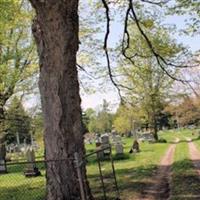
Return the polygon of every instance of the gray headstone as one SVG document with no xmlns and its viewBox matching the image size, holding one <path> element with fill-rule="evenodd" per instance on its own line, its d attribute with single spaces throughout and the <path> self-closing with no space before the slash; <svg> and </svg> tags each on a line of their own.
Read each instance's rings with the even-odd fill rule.
<svg viewBox="0 0 200 200">
<path fill-rule="evenodd" d="M 6 167 L 6 163 L 5 160 L 0 160 L 0 173 L 5 173 L 7 171 Z"/>
<path fill-rule="evenodd" d="M 109 149 L 106 147 L 110 147 L 109 138 L 108 134 L 103 134 L 101 137 L 101 143 L 98 143 L 99 147 L 98 145 L 98 150 L 103 150 L 99 152 L 98 153 L 99 158 L 104 158 L 110 155 L 110 149 Z"/>
<path fill-rule="evenodd" d="M 109 144 L 109 136 L 106 134 L 105 134 L 101 136 L 101 140 L 102 144 Z"/>
<path fill-rule="evenodd" d="M 117 135 L 115 139 L 116 144 L 117 143 L 120 143 L 121 145 L 122 141 L 121 136 Z"/>
<path fill-rule="evenodd" d="M 26 152 L 27 162 L 28 162 L 24 173 L 26 177 L 38 176 L 41 175 L 41 174 L 37 167 L 36 168 L 35 157 L 35 153 L 33 149 L 34 148 L 29 147 Z"/>
<path fill-rule="evenodd" d="M 115 145 L 116 153 L 117 154 L 123 154 L 124 153 L 123 149 L 124 151 L 123 146 L 123 145 L 119 143 Z"/>
<path fill-rule="evenodd" d="M 6 167 L 6 163 L 5 159 L 6 153 L 6 148 L 4 144 L 0 144 L 0 173 L 6 173 L 7 172 Z"/>
</svg>

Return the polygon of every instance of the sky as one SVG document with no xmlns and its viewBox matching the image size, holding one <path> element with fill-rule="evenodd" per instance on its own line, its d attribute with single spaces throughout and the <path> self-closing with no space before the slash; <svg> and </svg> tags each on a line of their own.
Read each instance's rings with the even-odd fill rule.
<svg viewBox="0 0 200 200">
<path fill-rule="evenodd" d="M 119 101 L 119 97 L 117 93 L 116 88 L 110 83 L 109 87 L 110 88 L 104 91 L 99 91 L 99 90 L 94 93 L 90 94 L 82 93 L 81 91 L 81 97 L 82 101 L 81 105 L 83 109 L 84 110 L 88 108 L 92 108 L 98 111 L 104 99 L 110 104 L 110 109 L 114 112 L 117 108 Z M 178 42 L 182 43 L 187 46 L 193 51 L 199 50 L 200 48 L 200 35 L 193 36 L 195 37 L 176 34 L 175 33 L 174 38 L 176 38 Z M 118 22 L 120 18 L 116 17 L 116 21 L 112 22 L 111 27 L 111 31 L 109 36 L 108 45 L 110 47 L 115 45 L 119 40 L 121 33 L 122 35 L 123 29 L 123 25 L 122 25 Z M 184 26 L 184 21 L 187 17 L 179 16 L 169 16 L 164 22 L 163 20 L 163 24 L 175 24 L 178 29 L 182 29 Z M 24 102 L 26 108 L 27 108 L 33 107 L 38 103 L 39 99 L 38 97 L 32 97 L 28 99 L 30 100 Z M 117 63 L 111 63 L 111 65 L 115 65 Z"/>
<path fill-rule="evenodd" d="M 82 100 L 82 108 L 85 109 L 89 108 L 93 108 L 97 110 L 99 109 L 99 105 L 102 104 L 103 100 L 104 99 L 110 102 L 112 112 L 113 111 L 115 111 L 119 102 L 119 97 L 116 90 L 113 85 L 112 89 L 106 92 L 98 92 L 98 91 L 92 94 L 85 94 L 81 96 Z M 174 35 L 174 37 L 178 42 L 182 43 L 187 46 L 190 50 L 194 52 L 200 49 L 200 35 L 193 36 L 188 36 L 181 34 L 181 35 L 177 33 L 177 34 Z M 111 27 L 111 32 L 109 38 L 111 38 L 109 41 L 109 45 L 111 46 L 118 41 L 119 41 L 119 37 L 123 30 L 123 26 L 121 24 L 114 22 Z M 178 29 L 182 29 L 184 26 L 184 21 L 187 17 L 179 16 L 169 16 L 164 22 L 163 20 L 163 24 L 175 24 L 177 28 Z"/>
</svg>

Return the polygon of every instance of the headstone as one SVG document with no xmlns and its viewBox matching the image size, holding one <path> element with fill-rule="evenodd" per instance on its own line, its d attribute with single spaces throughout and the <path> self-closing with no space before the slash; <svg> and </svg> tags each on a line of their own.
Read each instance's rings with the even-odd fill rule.
<svg viewBox="0 0 200 200">
<path fill-rule="evenodd" d="M 0 144 L 0 173 L 3 174 L 1 173 L 6 173 L 7 172 L 6 163 L 5 157 L 6 155 L 6 149 L 4 144 Z"/>
<path fill-rule="evenodd" d="M 39 146 L 36 141 L 33 141 L 32 143 L 32 147 L 36 152 L 39 148 Z"/>
<path fill-rule="evenodd" d="M 6 163 L 5 160 L 0 160 L 0 175 L 2 173 L 6 173 L 7 171 L 6 167 Z"/>
<path fill-rule="evenodd" d="M 124 153 L 123 150 L 123 146 L 121 136 L 117 135 L 115 138 L 115 146 L 116 154 L 123 154 Z"/>
<path fill-rule="evenodd" d="M 117 140 L 116 136 L 118 135 L 112 135 L 111 139 L 112 137 L 112 143 L 115 144 Z"/>
<path fill-rule="evenodd" d="M 101 145 L 101 149 L 104 149 L 106 150 L 103 150 L 103 158 L 105 158 L 109 156 L 110 154 L 110 149 L 106 149 L 106 148 L 110 147 L 109 137 L 108 134 L 105 134 L 101 136 L 101 143 L 102 141 Z"/>
<path fill-rule="evenodd" d="M 28 162 L 24 173 L 26 177 L 33 177 L 41 175 L 41 174 L 39 170 L 36 166 L 35 159 L 35 155 L 34 151 L 30 146 L 27 150 L 26 154 L 27 158 L 27 162 Z"/>
<path fill-rule="evenodd" d="M 102 146 L 101 145 L 101 138 L 97 136 L 96 135 L 95 141 L 96 147 Z"/>
<path fill-rule="evenodd" d="M 139 144 L 137 140 L 134 140 L 131 150 L 130 149 L 129 153 L 136 153 L 140 152 L 139 145 Z"/>
<path fill-rule="evenodd" d="M 115 142 L 118 143 L 122 143 L 122 139 L 120 135 L 117 135 L 115 139 Z"/>
<path fill-rule="evenodd" d="M 117 135 L 117 133 L 115 129 L 114 128 L 111 132 L 112 137 L 113 136 Z"/>
<path fill-rule="evenodd" d="M 106 134 L 105 134 L 101 136 L 101 140 L 102 144 L 109 144 L 109 136 Z"/>
<path fill-rule="evenodd" d="M 123 145 L 119 143 L 118 142 L 115 146 L 116 152 L 117 155 L 125 153 L 124 152 L 123 149 L 124 151 L 123 146 Z"/>
</svg>

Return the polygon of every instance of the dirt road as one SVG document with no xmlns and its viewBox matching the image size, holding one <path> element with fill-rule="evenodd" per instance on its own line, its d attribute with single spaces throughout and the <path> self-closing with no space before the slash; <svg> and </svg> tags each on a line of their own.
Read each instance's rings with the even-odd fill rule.
<svg viewBox="0 0 200 200">
<path fill-rule="evenodd" d="M 171 166 L 173 162 L 173 159 L 175 151 L 176 145 L 179 141 L 179 139 L 176 139 L 176 142 L 169 147 L 166 153 L 162 159 L 158 168 L 153 178 L 152 186 L 151 184 L 148 188 L 144 189 L 143 193 L 141 196 L 140 200 L 161 200 L 168 199 L 170 195 L 170 184 L 171 170 Z"/>
</svg>

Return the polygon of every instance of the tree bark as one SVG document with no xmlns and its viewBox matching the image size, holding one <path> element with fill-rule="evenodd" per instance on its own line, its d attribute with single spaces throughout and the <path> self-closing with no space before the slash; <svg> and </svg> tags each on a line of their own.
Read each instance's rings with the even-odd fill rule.
<svg viewBox="0 0 200 200">
<path fill-rule="evenodd" d="M 61 161 L 47 162 L 46 168 L 47 188 L 47 200 L 76 200 L 81 199 L 79 185 L 74 160 L 74 153 L 77 151 L 81 160 L 85 153 L 83 139 L 83 132 L 81 120 L 81 113 L 78 77 L 76 65 L 76 55 L 78 48 L 78 0 L 29 0 L 36 11 L 36 17 L 33 24 L 33 34 L 35 38 L 38 50 L 40 65 L 40 76 L 39 85 L 41 96 L 42 108 L 44 116 L 45 132 L 44 136 L 45 146 L 45 156 L 46 160 L 59 160 Z M 86 171 L 85 166 L 83 166 L 82 174 L 85 192 L 88 196 L 87 199 L 92 199 L 89 188 L 86 176 Z"/>
</svg>

